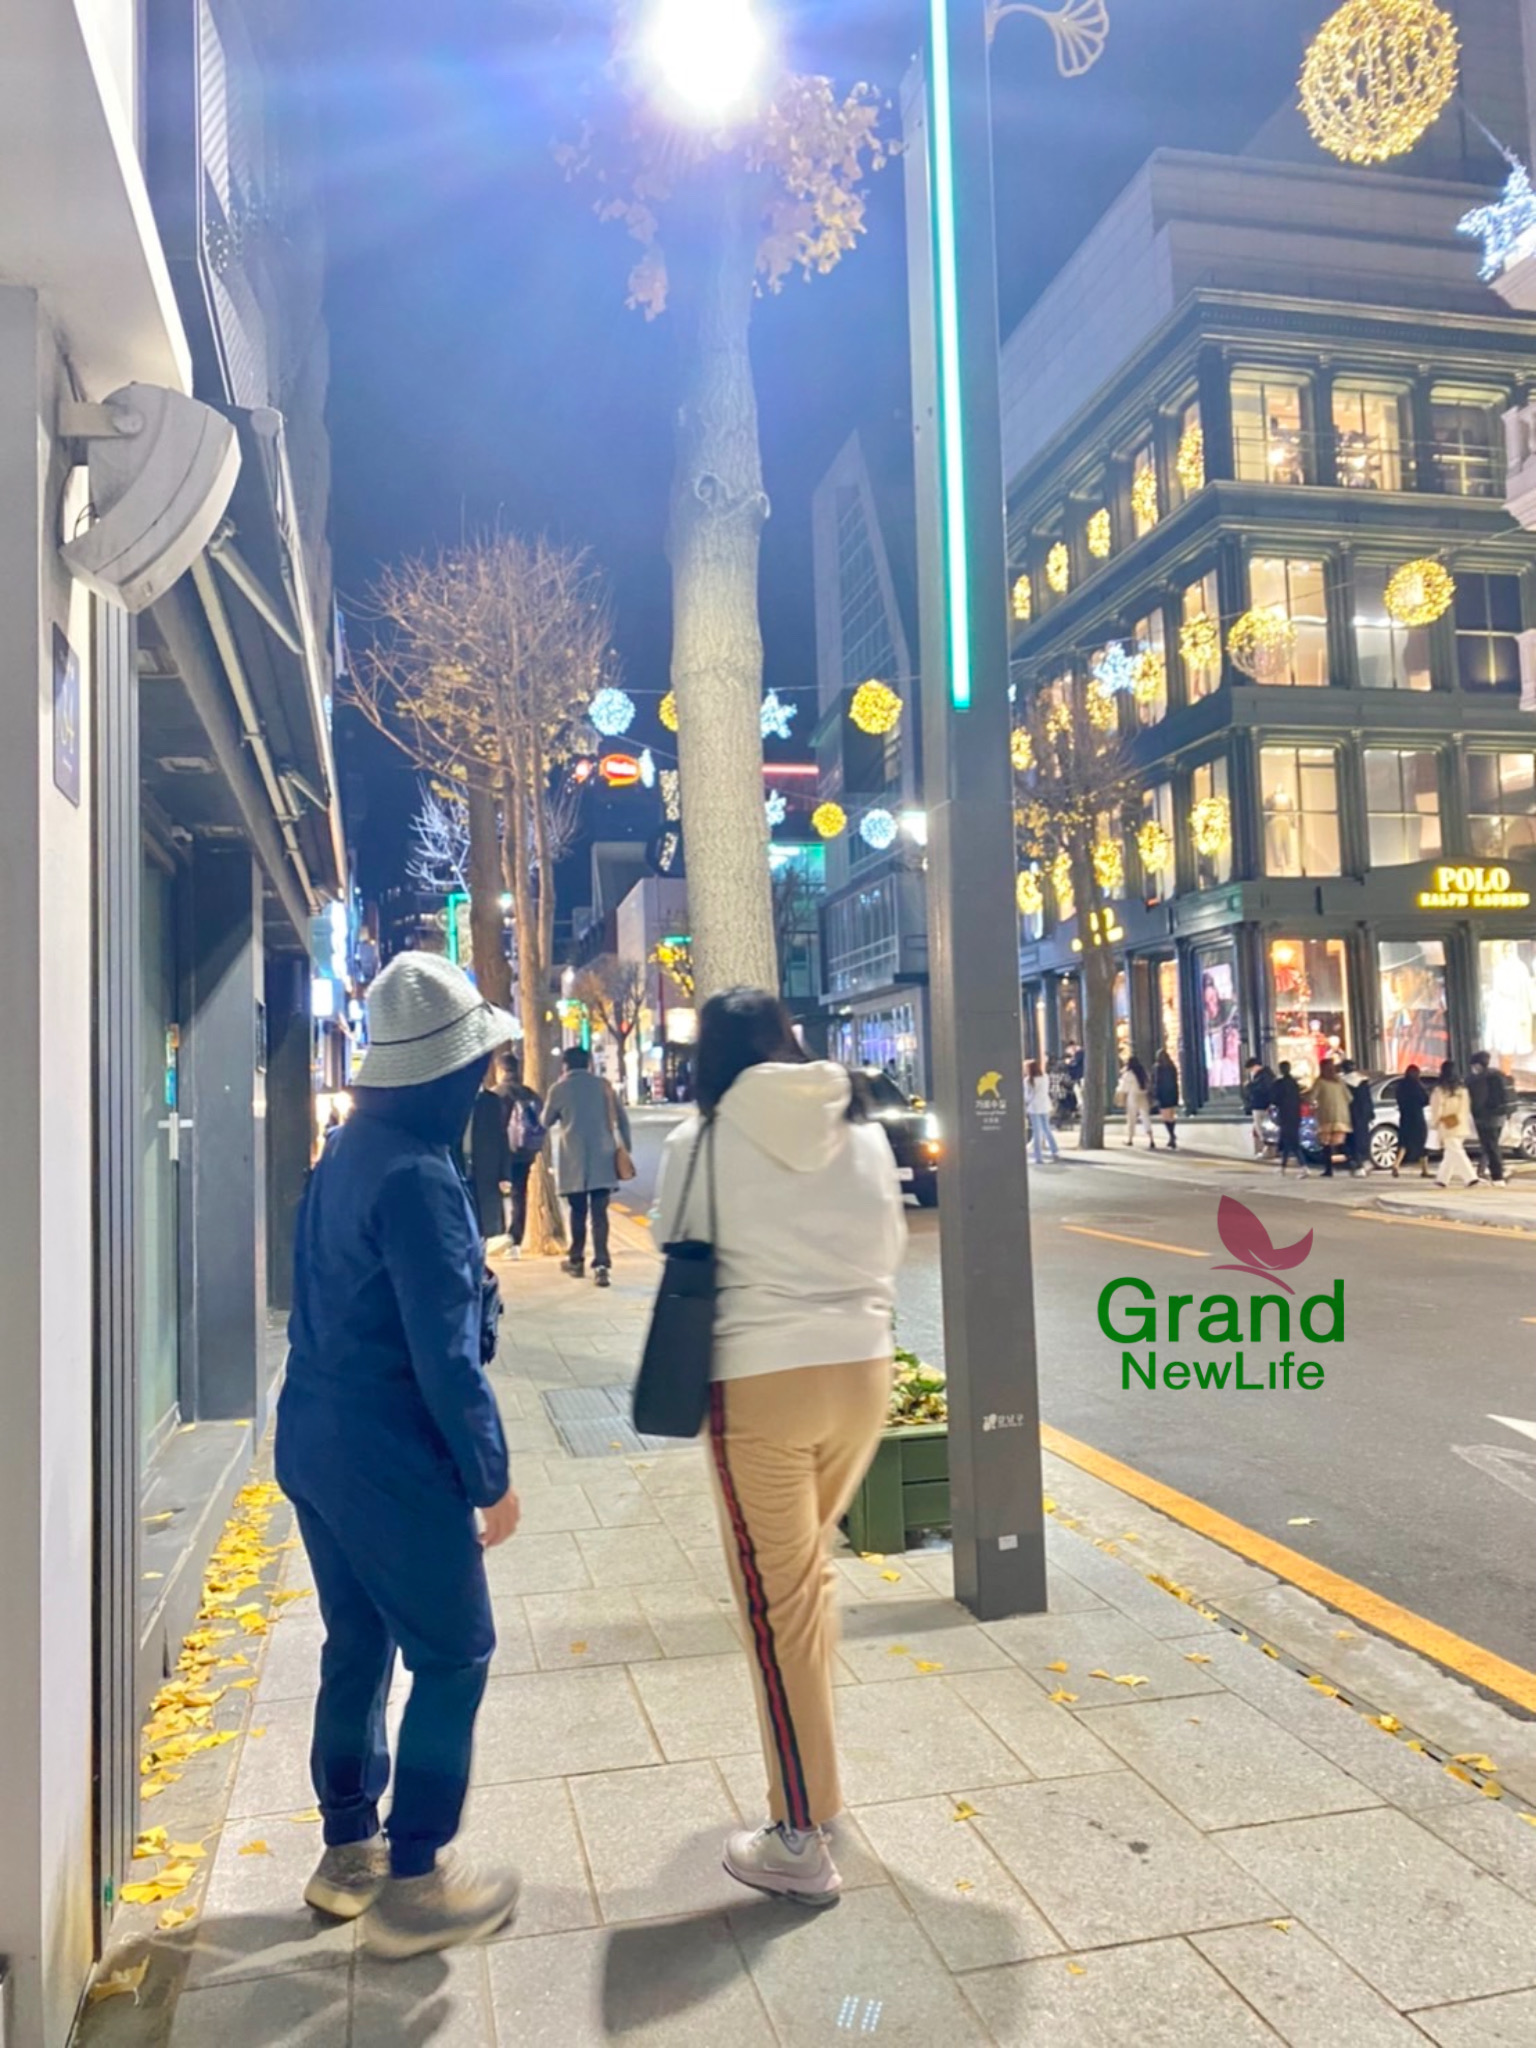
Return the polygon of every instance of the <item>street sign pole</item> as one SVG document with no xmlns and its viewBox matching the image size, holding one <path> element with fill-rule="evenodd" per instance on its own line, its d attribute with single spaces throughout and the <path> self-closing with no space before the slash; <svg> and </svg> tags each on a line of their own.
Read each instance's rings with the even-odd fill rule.
<svg viewBox="0 0 1536 2048">
<path fill-rule="evenodd" d="M 944 1143 L 940 1218 L 956 1596 L 984 1621 L 1047 1607 L 1036 1357 L 1026 1161 L 1011 762 L 1004 503 L 999 414 L 999 344 L 985 0 L 928 0 L 928 47 L 906 81 L 903 103 L 917 505 L 924 776 L 928 821 L 931 1014 L 937 1106 Z"/>
</svg>

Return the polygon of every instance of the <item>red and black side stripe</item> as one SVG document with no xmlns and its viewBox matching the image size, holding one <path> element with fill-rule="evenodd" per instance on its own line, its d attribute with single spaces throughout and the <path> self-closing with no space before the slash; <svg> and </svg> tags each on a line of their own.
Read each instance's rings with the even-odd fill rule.
<svg viewBox="0 0 1536 2048">
<path fill-rule="evenodd" d="M 786 1797 L 789 1827 L 798 1831 L 810 1831 L 816 1824 L 811 1814 L 804 1773 L 768 1613 L 768 1604 L 753 1544 L 729 1464 L 725 1444 L 725 1384 L 716 1381 L 711 1388 L 710 1438 L 711 1449 L 732 1529 L 746 1595 L 748 1618 L 762 1679 Z"/>
</svg>

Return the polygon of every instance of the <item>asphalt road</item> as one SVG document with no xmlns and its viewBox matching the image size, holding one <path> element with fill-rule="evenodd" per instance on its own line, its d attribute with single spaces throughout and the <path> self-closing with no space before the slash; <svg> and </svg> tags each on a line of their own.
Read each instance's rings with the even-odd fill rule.
<svg viewBox="0 0 1536 2048">
<path fill-rule="evenodd" d="M 1536 1283 L 1536 1244 L 1407 1222 L 1388 1224 L 1357 1213 L 1390 1183 L 1311 1182 L 1282 1189 L 1271 1167 L 1110 1153 L 1033 1175 L 1032 1228 L 1042 1415 L 1061 1429 L 1518 1663 L 1536 1667 Z M 1316 1233 L 1309 1258 L 1290 1275 L 1299 1301 L 1344 1279 L 1346 1335 L 1340 1344 L 1303 1344 L 1293 1316 L 1292 1351 L 1324 1362 L 1322 1389 L 1250 1392 L 1123 1388 L 1122 1347 L 1102 1335 L 1096 1311 L 1104 1284 L 1123 1275 L 1143 1278 L 1165 1302 L 1170 1292 L 1234 1295 L 1246 1331 L 1251 1294 L 1272 1291 L 1240 1272 L 1227 1272 L 1215 1217 L 1221 1193 L 1233 1194 L 1259 1213 L 1277 1247 Z M 943 1359 L 938 1213 L 909 1208 L 910 1248 L 900 1283 L 898 1321 L 902 1341 L 931 1360 Z M 640 1177 L 626 1193 L 633 1209 L 648 1206 L 660 1144 L 671 1121 L 645 1116 L 636 1131 Z M 1183 1343 L 1158 1345 L 1159 1358 L 1229 1359 L 1233 1344 L 1197 1341 L 1187 1311 Z M 1286 1347 L 1244 1343 L 1250 1379 Z"/>
</svg>

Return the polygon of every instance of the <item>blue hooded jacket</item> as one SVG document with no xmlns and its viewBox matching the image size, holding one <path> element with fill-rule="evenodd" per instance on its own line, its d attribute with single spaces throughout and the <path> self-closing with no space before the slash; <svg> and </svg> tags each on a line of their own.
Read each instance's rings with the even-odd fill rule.
<svg viewBox="0 0 1536 2048">
<path fill-rule="evenodd" d="M 509 1486 L 508 1454 L 497 1404 L 482 1365 L 485 1271 L 482 1243 L 457 1152 L 485 1068 L 479 1063 L 415 1089 L 359 1090 L 352 1118 L 332 1135 L 306 1189 L 298 1216 L 288 1372 L 277 1414 L 278 1481 L 318 1501 L 358 1463 L 403 1485 L 406 1501 L 421 1486 L 439 1494 L 445 1482 L 476 1508 L 500 1501 Z"/>
</svg>

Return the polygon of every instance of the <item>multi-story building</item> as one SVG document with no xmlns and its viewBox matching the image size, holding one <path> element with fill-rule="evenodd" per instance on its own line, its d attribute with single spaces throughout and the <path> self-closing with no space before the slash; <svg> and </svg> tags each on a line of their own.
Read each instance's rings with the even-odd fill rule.
<svg viewBox="0 0 1536 2048">
<path fill-rule="evenodd" d="M 915 643 L 915 572 L 909 435 L 863 429 L 848 439 L 819 485 L 812 501 L 819 721 L 815 731 L 819 802 L 838 804 L 847 818 L 847 829 L 826 844 L 826 894 L 821 913 L 821 991 L 830 1055 L 847 1063 L 887 1067 L 911 1093 L 928 1093 L 927 919 L 924 874 L 919 711 L 911 649 Z M 899 723 L 888 733 L 864 733 L 849 717 L 856 690 L 869 681 L 886 684 L 904 701 Z"/>
<path fill-rule="evenodd" d="M 1161 152 L 1152 158 L 1004 347 L 1002 376 L 1017 690 L 1099 672 L 1119 687 L 1115 713 L 1139 794 L 1118 821 L 1127 886 L 1116 903 L 1120 1042 L 1175 1051 L 1192 1105 L 1234 1106 L 1246 1058 L 1287 1059 L 1306 1073 L 1330 1050 L 1387 1071 L 1489 1047 L 1506 1068 L 1536 1080 L 1536 724 L 1520 697 L 1536 624 L 1536 537 L 1512 527 L 1504 503 L 1502 415 L 1536 387 L 1536 330 L 1477 282 L 1477 250 L 1456 232 L 1459 217 L 1491 196 L 1483 183 L 1339 168 L 1313 154 L 1303 164 Z M 1076 923 L 1045 884 L 1043 910 L 1026 920 L 1021 955 L 1028 1049 L 1049 1052 L 1082 1035 Z M 1455 591 L 1408 606 L 1386 594 L 1395 571 L 1428 560 L 1447 572 Z M 1233 625 L 1252 610 L 1271 615 L 1256 656 L 1234 661 Z"/>
</svg>

